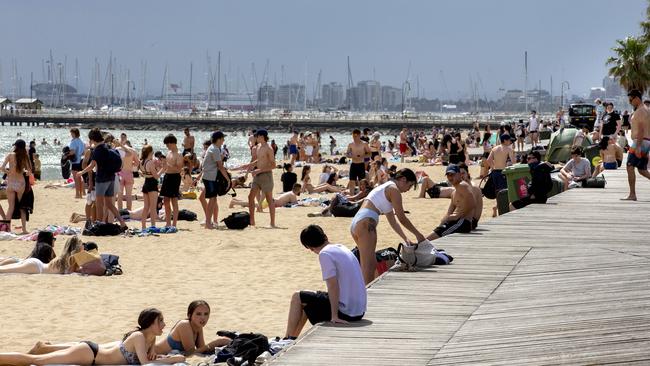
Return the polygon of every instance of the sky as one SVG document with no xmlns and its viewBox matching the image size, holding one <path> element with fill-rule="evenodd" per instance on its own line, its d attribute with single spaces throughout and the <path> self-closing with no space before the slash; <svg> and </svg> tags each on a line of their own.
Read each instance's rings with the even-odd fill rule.
<svg viewBox="0 0 650 366">
<path fill-rule="evenodd" d="M 372 80 L 399 87 L 408 79 L 414 95 L 456 99 L 470 96 L 470 80 L 476 83 L 480 95 L 497 98 L 499 89 L 524 89 L 524 52 L 528 52 L 528 89 L 534 89 L 540 84 L 547 91 L 553 78 L 553 94 L 559 94 L 561 81 L 568 81 L 572 94 L 585 95 L 592 86 L 600 86 L 607 72 L 606 61 L 616 40 L 639 34 L 639 23 L 645 15 L 647 0 L 412 0 L 408 1 L 364 0 L 166 1 L 81 0 L 49 1 L 20 0 L 3 7 L 0 17 L 0 33 L 3 37 L 0 53 L 1 81 L 0 94 L 12 95 L 14 66 L 27 91 L 32 71 L 35 83 L 43 80 L 43 64 L 52 50 L 54 62 L 65 64 L 65 79 L 75 86 L 75 60 L 78 60 L 80 93 L 88 93 L 96 57 L 100 65 L 102 84 L 111 53 L 115 61 L 114 72 L 119 80 L 125 80 L 128 69 L 137 90 L 142 89 L 145 80 L 147 92 L 160 94 L 166 67 L 169 82 L 183 84 L 183 90 L 188 92 L 191 62 L 193 92 L 205 91 L 208 84 L 208 54 L 216 71 L 217 55 L 221 51 L 222 90 L 254 91 L 265 78 L 271 84 L 286 82 L 306 83 L 308 95 L 313 93 L 320 72 L 322 85 L 333 80 L 347 85 L 347 59 L 349 55 L 353 81 Z M 142 65 L 148 65 L 145 78 Z"/>
</svg>

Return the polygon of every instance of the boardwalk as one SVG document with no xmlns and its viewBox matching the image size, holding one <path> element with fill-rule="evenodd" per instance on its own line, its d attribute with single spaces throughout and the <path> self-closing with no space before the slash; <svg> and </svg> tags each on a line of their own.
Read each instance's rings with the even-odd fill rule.
<svg viewBox="0 0 650 366">
<path fill-rule="evenodd" d="M 513 365 L 650 364 L 650 183 L 637 177 L 639 202 L 620 202 L 627 193 L 626 172 L 620 169 L 605 175 L 608 182 L 606 189 L 575 189 L 550 199 L 548 204 L 531 207 L 507 214 L 482 225 L 476 233 L 443 238 L 435 242 L 437 247 L 444 248 L 456 258 L 453 265 L 437 267 L 414 273 L 393 272 L 377 280 L 369 289 L 368 321 L 353 327 L 333 327 L 328 325 L 313 327 L 291 348 L 269 364 L 274 365 L 439 365 L 502 364 Z"/>
</svg>

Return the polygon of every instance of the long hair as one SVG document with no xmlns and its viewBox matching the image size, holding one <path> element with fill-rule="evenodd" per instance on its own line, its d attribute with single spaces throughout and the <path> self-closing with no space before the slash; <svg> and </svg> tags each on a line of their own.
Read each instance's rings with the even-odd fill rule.
<svg viewBox="0 0 650 366">
<path fill-rule="evenodd" d="M 304 181 L 305 177 L 308 175 L 311 170 L 311 166 L 309 165 L 305 165 L 302 170 L 301 181 Z"/>
<path fill-rule="evenodd" d="M 145 161 L 149 155 L 153 152 L 153 147 L 150 145 L 144 145 L 142 149 L 140 158 L 141 168 L 142 166 L 142 170 L 144 173 L 146 169 L 145 165 Z"/>
<path fill-rule="evenodd" d="M 141 331 L 146 329 L 150 327 L 155 321 L 162 317 L 162 312 L 155 308 L 148 308 L 141 311 L 138 318 L 138 326 L 133 330 L 126 333 L 123 338 L 123 342 L 132 334 L 137 331 Z"/>
<path fill-rule="evenodd" d="M 51 245 L 44 242 L 37 242 L 34 247 L 32 251 L 27 258 L 34 258 L 39 259 L 43 263 L 48 263 L 55 257 L 55 253 Z"/>
<path fill-rule="evenodd" d="M 13 150 L 15 154 L 16 164 L 14 168 L 17 173 L 22 173 L 26 170 L 32 170 L 31 164 L 26 147 L 25 141 L 18 139 L 14 144 L 14 148 Z"/>
<path fill-rule="evenodd" d="M 83 249 L 83 243 L 79 237 L 75 235 L 67 240 L 65 244 L 63 252 L 60 257 L 55 260 L 51 263 L 54 267 L 61 274 L 65 274 L 69 270 L 71 261 L 73 255 L 79 252 Z"/>
<path fill-rule="evenodd" d="M 609 136 L 603 136 L 599 144 L 599 149 L 601 150 L 605 150 L 608 148 L 609 142 Z"/>
<path fill-rule="evenodd" d="M 187 315 L 188 321 L 191 317 L 191 316 L 194 312 L 199 306 L 206 306 L 210 312 L 210 307 L 208 303 L 204 300 L 195 300 L 190 303 L 187 310 Z"/>
</svg>

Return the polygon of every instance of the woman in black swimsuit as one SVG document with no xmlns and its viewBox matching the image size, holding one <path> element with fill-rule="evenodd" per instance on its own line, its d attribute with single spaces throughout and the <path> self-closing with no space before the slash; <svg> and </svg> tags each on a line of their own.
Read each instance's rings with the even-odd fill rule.
<svg viewBox="0 0 650 366">
<path fill-rule="evenodd" d="M 153 159 L 153 148 L 149 144 L 143 147 L 141 154 L 141 164 L 145 180 L 142 189 L 144 204 L 143 213 L 141 219 L 141 225 L 142 229 L 146 229 L 147 216 L 151 221 L 151 226 L 154 227 L 158 215 L 157 211 L 158 189 L 158 179 L 164 170 L 165 168 L 165 164 L 157 173 Z"/>
</svg>

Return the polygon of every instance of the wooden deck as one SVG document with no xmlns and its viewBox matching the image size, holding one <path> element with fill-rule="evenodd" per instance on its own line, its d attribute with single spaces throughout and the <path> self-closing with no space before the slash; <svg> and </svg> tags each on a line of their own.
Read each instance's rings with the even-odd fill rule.
<svg viewBox="0 0 650 366">
<path fill-rule="evenodd" d="M 604 189 L 574 189 L 550 199 L 547 205 L 537 205 L 507 214 L 482 224 L 477 232 L 438 239 L 435 246 L 445 249 L 456 258 L 452 265 L 436 267 L 412 273 L 391 272 L 377 280 L 369 289 L 367 320 L 355 325 L 334 327 L 327 324 L 313 327 L 290 348 L 269 364 L 276 365 L 449 365 L 484 364 L 517 365 L 650 364 L 650 184 L 643 178 L 637 177 L 637 193 L 642 202 L 622 202 L 628 191 L 625 169 L 605 173 L 608 186 Z"/>
</svg>

